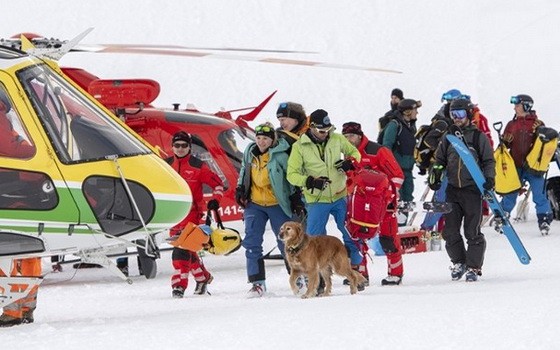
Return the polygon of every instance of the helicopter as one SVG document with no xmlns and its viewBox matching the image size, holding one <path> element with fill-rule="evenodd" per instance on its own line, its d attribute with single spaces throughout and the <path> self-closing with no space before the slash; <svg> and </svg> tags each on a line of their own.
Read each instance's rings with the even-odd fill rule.
<svg viewBox="0 0 560 350">
<path fill-rule="evenodd" d="M 206 163 L 224 182 L 224 192 L 218 212 L 223 222 L 237 228 L 241 227 L 243 209 L 235 202 L 235 191 L 243 153 L 247 145 L 255 140 L 253 130 L 249 125 L 277 92 L 273 92 L 257 106 L 213 113 L 204 113 L 189 105 L 182 110 L 177 103 L 171 108 L 161 108 L 151 105 L 160 93 L 160 86 L 156 81 L 149 79 L 100 79 L 95 75 L 83 69 L 70 67 L 58 67 L 60 72 L 82 89 L 86 91 L 155 149 L 162 158 L 172 156 L 171 141 L 172 135 L 179 130 L 186 131 L 192 135 L 192 153 Z M 112 45 L 90 46 L 78 45 L 79 41 L 94 28 L 90 28 L 69 42 L 46 38 L 37 34 L 23 33 L 8 39 L 0 39 L 0 45 L 22 50 L 33 55 L 44 57 L 56 62 L 69 51 L 105 53 L 169 54 L 177 56 L 205 57 L 211 54 L 194 53 L 187 47 L 175 46 L 170 49 L 161 46 L 135 45 Z M 327 64 L 315 62 L 280 59 L 262 59 L 263 62 L 349 69 L 395 73 L 401 72 L 391 70 Z M 203 190 L 205 202 L 212 199 L 212 190 L 206 186 Z M 242 50 L 227 47 L 226 51 Z M 279 51 L 275 50 L 255 50 L 260 52 Z M 229 56 L 221 54 L 220 58 L 228 58 Z M 81 262 L 89 262 L 80 256 Z M 240 59 L 233 55 L 230 59 Z M 250 111 L 244 114 L 239 114 L 245 111 Z"/>
<path fill-rule="evenodd" d="M 17 300 L 43 281 L 41 277 L 24 277 L 10 274 L 18 259 L 70 254 L 80 257 L 82 261 L 101 265 L 131 283 L 107 256 L 112 253 L 135 246 L 144 251 L 147 256 L 154 257 L 158 254 L 153 241 L 154 235 L 170 228 L 183 219 L 192 205 L 192 196 L 188 185 L 159 155 L 158 151 L 61 71 L 57 63 L 49 58 L 37 56 L 16 49 L 0 46 L 0 129 L 2 140 L 0 147 L 0 271 L 0 306 L 5 306 Z M 23 290 L 12 291 L 12 285 L 24 286 Z"/>
</svg>

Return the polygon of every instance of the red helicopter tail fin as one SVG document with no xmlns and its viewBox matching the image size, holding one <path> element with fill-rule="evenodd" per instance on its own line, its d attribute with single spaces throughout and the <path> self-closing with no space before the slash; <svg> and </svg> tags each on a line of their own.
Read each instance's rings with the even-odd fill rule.
<svg viewBox="0 0 560 350">
<path fill-rule="evenodd" d="M 249 122 L 254 120 L 262 110 L 275 94 L 276 94 L 277 90 L 276 90 L 271 94 L 263 101 L 250 112 L 246 114 L 240 115 L 237 117 L 236 122 L 239 120 L 242 120 L 246 122 Z"/>
</svg>

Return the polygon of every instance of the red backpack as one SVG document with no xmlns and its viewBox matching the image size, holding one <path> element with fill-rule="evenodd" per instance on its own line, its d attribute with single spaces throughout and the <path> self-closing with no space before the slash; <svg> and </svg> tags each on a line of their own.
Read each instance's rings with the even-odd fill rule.
<svg viewBox="0 0 560 350">
<path fill-rule="evenodd" d="M 381 172 L 367 168 L 363 168 L 355 172 L 352 177 L 353 189 L 348 195 L 347 210 L 347 219 L 346 226 L 351 236 L 356 239 L 371 239 L 376 235 L 378 228 L 384 217 L 386 212 L 387 206 L 391 200 L 392 194 L 390 183 L 387 175 Z"/>
</svg>

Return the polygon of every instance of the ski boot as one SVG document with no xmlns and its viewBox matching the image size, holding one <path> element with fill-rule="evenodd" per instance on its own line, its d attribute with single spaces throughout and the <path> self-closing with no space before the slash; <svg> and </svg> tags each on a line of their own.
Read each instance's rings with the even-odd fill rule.
<svg viewBox="0 0 560 350">
<path fill-rule="evenodd" d="M 463 263 L 455 263 L 451 268 L 450 266 L 452 280 L 455 281 L 460 280 L 464 274 L 465 274 L 467 269 L 465 264 Z"/>
<path fill-rule="evenodd" d="M 475 282 L 479 279 L 477 278 L 482 275 L 481 270 L 479 269 L 472 268 L 468 268 L 465 276 L 466 280 L 466 282 Z"/>
<path fill-rule="evenodd" d="M 543 236 L 547 236 L 548 235 L 550 230 L 550 226 L 549 223 L 545 222 L 542 222 L 539 226 L 540 231 Z"/>
</svg>

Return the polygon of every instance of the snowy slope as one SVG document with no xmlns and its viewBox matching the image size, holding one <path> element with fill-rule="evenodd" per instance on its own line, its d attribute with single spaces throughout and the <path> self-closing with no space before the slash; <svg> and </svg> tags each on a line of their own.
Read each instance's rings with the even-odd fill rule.
<svg viewBox="0 0 560 350">
<path fill-rule="evenodd" d="M 60 38 L 71 38 L 91 25 L 96 28 L 83 42 L 92 43 L 176 44 L 188 46 L 241 47 L 315 51 L 319 54 L 277 55 L 273 56 L 401 70 L 403 75 L 175 57 L 75 54 L 62 58 L 62 65 L 82 67 L 103 78 L 152 78 L 159 81 L 163 90 L 156 104 L 193 103 L 206 112 L 254 105 L 274 90 L 280 90 L 258 121 L 274 120 L 277 103 L 287 100 L 301 101 L 309 113 L 319 107 L 328 110 L 336 126 L 350 119 L 361 122 L 371 137 L 377 134 L 377 118 L 388 109 L 389 93 L 393 87 L 403 88 L 405 96 L 423 100 L 418 123 L 427 123 L 438 108 L 442 92 L 455 87 L 471 95 L 491 121 L 507 121 L 514 113 L 508 97 L 522 92 L 533 96 L 538 113 L 548 125 L 558 128 L 557 106 L 560 78 L 559 3 L 551 0 L 523 1 L 415 1 L 363 0 L 347 1 L 319 0 L 161 1 L 138 0 L 79 2 L 66 0 L 32 1 L 3 3 L 4 18 L 0 23 L 1 38 L 20 32 L 34 32 Z M 370 268 L 375 284 L 353 297 L 336 277 L 333 297 L 301 301 L 290 293 L 284 266 L 276 261 L 267 263 L 269 298 L 248 300 L 242 250 L 229 257 L 206 256 L 205 263 L 216 278 L 210 287 L 212 296 L 194 297 L 192 281 L 185 300 L 171 300 L 169 282 L 171 270 L 169 253 L 159 263 L 160 274 L 153 280 L 136 277 L 130 286 L 102 270 L 74 270 L 69 267 L 62 273 L 48 275 L 40 292 L 35 324 L 0 330 L 0 348 L 27 347 L 42 349 L 162 348 L 247 349 L 323 348 L 328 349 L 472 349 L 558 349 L 560 342 L 554 332 L 560 320 L 560 258 L 557 252 L 560 241 L 554 222 L 550 237 L 540 236 L 533 211 L 528 222 L 515 225 L 533 259 L 528 267 L 520 264 L 504 237 L 485 227 L 488 245 L 483 277 L 478 283 L 450 282 L 448 256 L 442 251 L 406 255 L 404 285 L 395 288 L 379 286 L 380 279 L 385 276 L 385 258 L 376 256 Z M 267 247 L 273 247 L 269 234 Z M 417 178 L 419 191 L 423 179 Z M 330 232 L 337 232 L 331 222 Z"/>
</svg>

